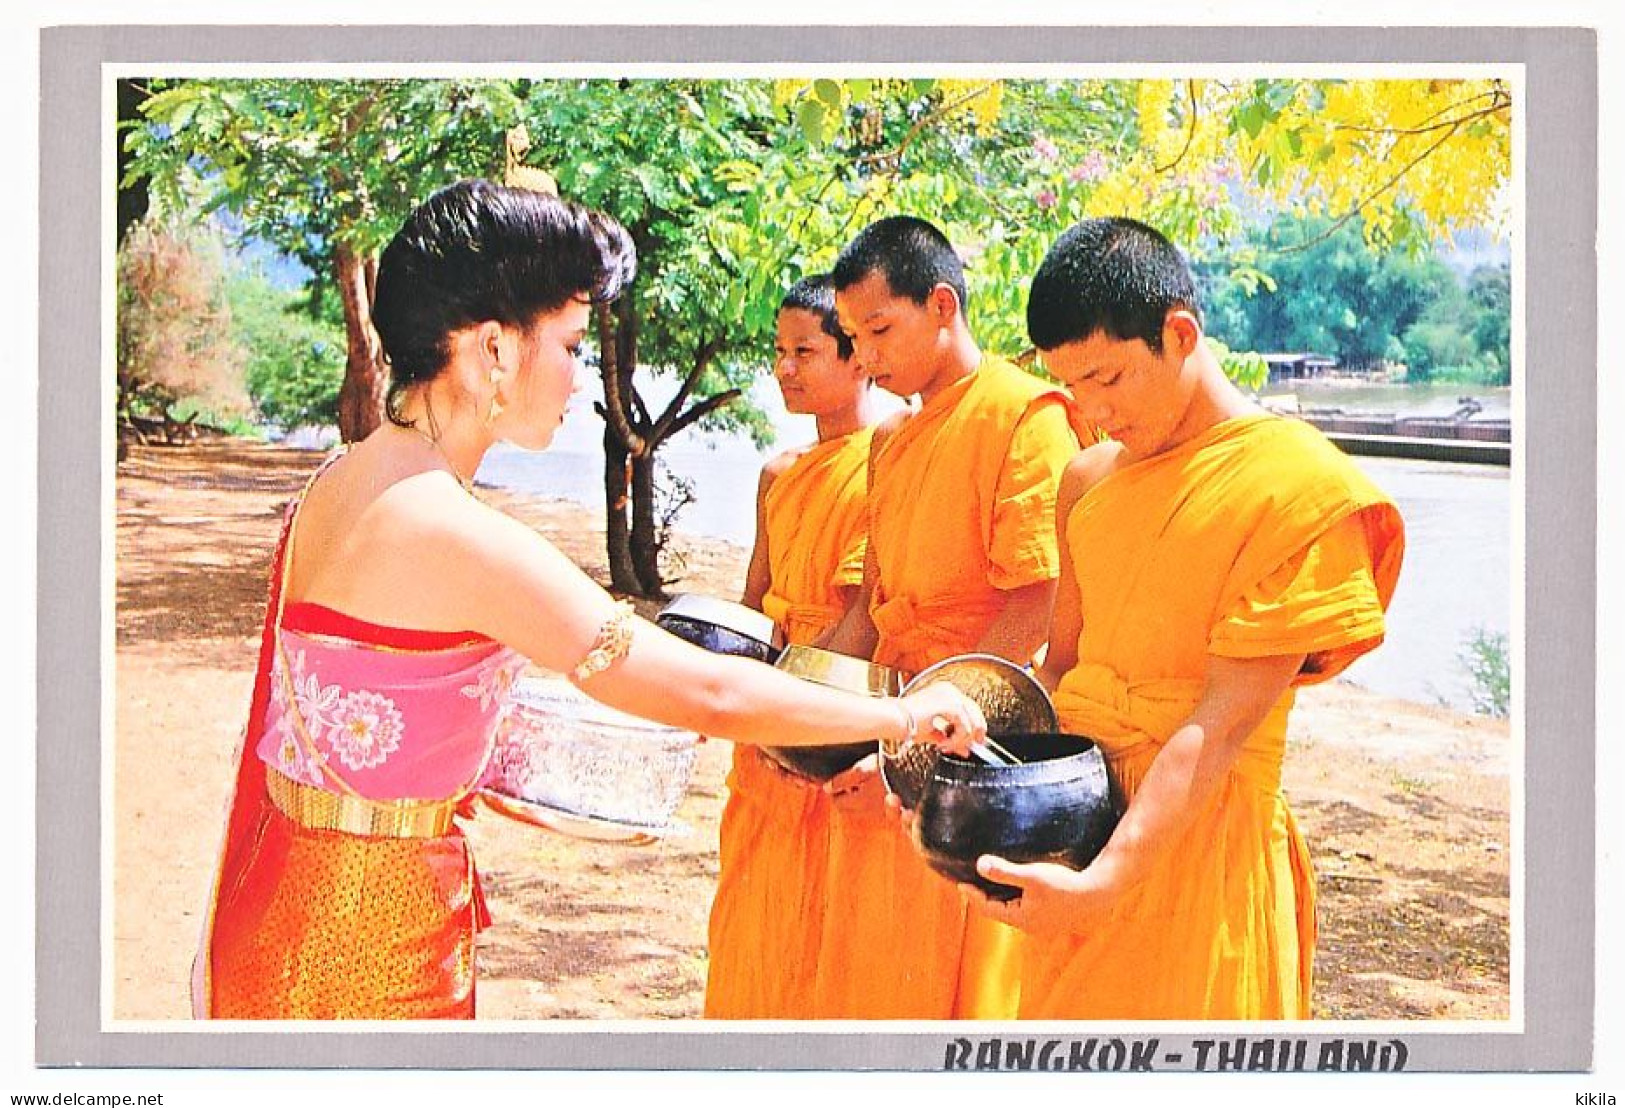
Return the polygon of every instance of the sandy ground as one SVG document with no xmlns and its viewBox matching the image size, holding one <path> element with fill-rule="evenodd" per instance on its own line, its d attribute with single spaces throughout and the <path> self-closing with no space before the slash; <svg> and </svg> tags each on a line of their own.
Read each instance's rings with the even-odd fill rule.
<svg viewBox="0 0 1625 1108">
<path fill-rule="evenodd" d="M 166 1020 L 188 1017 L 187 981 L 222 821 L 233 752 L 246 715 L 269 560 L 281 508 L 320 456 L 249 443 L 215 442 L 180 448 L 136 448 L 118 471 L 113 1010 L 116 1019 Z M 1337 682 L 1304 691 L 1296 713 L 1284 783 L 1315 856 L 1319 885 L 1316 1015 L 1322 1018 L 1496 1020 L 1509 1017 L 1510 740 L 1507 724 L 1374 695 Z M 479 949 L 481 1019 L 686 1019 L 700 1016 L 706 965 L 705 925 L 716 876 L 717 825 L 730 746 L 703 744 L 693 787 L 678 814 L 688 832 L 645 847 L 594 843 L 543 832 L 486 813 L 468 825 L 496 921 Z M 601 518 L 575 505 L 483 490 L 482 495 L 539 528 L 600 581 L 606 579 Z M 684 589 L 732 597 L 742 579 L 746 552 L 723 543 L 687 541 Z"/>
</svg>

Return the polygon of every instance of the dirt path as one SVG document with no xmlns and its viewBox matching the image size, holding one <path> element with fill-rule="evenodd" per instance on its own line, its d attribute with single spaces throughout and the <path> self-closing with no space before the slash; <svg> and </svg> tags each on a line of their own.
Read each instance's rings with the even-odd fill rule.
<svg viewBox="0 0 1625 1108">
<path fill-rule="evenodd" d="M 246 712 L 270 554 L 281 506 L 320 458 L 315 454 L 235 441 L 176 449 L 138 448 L 118 470 L 113 1010 L 118 1019 L 186 1018 L 186 983 L 223 814 L 231 758 Z M 1285 781 L 1320 875 L 1316 1013 L 1324 1018 L 1503 1019 L 1509 1014 L 1509 736 L 1506 724 L 1388 699 L 1337 683 L 1304 691 L 1296 713 Z M 644 847 L 582 842 L 484 815 L 469 826 L 497 922 L 481 939 L 481 1019 L 698 1018 L 705 974 L 705 925 L 716 874 L 716 831 L 730 746 L 704 744 L 693 788 L 678 813 L 689 833 Z M 601 519 L 578 506 L 487 491 L 483 495 L 540 529 L 595 577 L 606 580 Z M 688 542 L 684 590 L 735 595 L 747 552 L 720 542 Z"/>
</svg>

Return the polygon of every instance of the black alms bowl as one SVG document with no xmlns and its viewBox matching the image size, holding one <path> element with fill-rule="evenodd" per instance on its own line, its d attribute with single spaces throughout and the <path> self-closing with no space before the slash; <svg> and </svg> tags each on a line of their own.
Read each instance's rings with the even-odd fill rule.
<svg viewBox="0 0 1625 1108">
<path fill-rule="evenodd" d="M 764 756 L 791 774 L 813 782 L 826 782 L 854 766 L 867 755 L 875 753 L 878 745 L 874 742 L 856 744 L 778 747 L 763 746 L 759 748 Z"/>
<path fill-rule="evenodd" d="M 1110 783 L 1103 758 L 1091 740 L 1070 734 L 1000 734 L 998 743 L 1021 760 L 1022 764 L 999 767 L 944 754 L 937 759 L 919 799 L 914 827 L 914 841 L 932 868 L 954 881 L 974 885 L 995 899 L 1008 900 L 1020 894 L 1016 887 L 989 881 L 976 873 L 975 862 L 983 854 L 993 854 L 1018 863 L 1053 861 L 1081 869 L 1094 859 L 1107 842 L 1121 815 L 1121 804 Z"/>
<path fill-rule="evenodd" d="M 655 617 L 656 624 L 679 638 L 715 653 L 744 657 L 769 664 L 775 661 L 780 651 L 772 644 L 773 623 L 768 617 L 741 604 L 695 594 L 680 594 Z"/>
</svg>

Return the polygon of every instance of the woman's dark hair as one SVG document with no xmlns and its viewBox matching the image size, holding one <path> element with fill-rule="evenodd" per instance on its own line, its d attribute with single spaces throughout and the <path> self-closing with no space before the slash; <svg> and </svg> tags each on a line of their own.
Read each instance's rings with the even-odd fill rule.
<svg viewBox="0 0 1625 1108">
<path fill-rule="evenodd" d="M 467 179 L 439 191 L 414 210 L 380 256 L 372 317 L 391 371 L 385 414 L 397 424 L 399 397 L 407 387 L 434 379 L 450 357 L 450 334 L 488 319 L 519 328 L 583 295 L 597 303 L 614 299 L 635 276 L 635 249 L 626 230 L 609 216 L 548 194 Z"/>
<path fill-rule="evenodd" d="M 860 232 L 841 252 L 834 266 L 832 276 L 836 290 L 847 289 L 877 272 L 883 274 L 893 294 L 923 305 L 937 284 L 946 284 L 955 291 L 963 315 L 966 303 L 966 287 L 961 260 L 944 234 L 928 221 L 910 216 L 893 216 L 876 221 Z"/>
<path fill-rule="evenodd" d="M 1197 285 L 1182 254 L 1167 238 L 1150 226 L 1121 216 L 1086 220 L 1071 227 L 1053 244 L 1032 280 L 1027 307 L 1028 336 L 1039 350 L 1047 350 L 1103 332 L 1115 341 L 1142 339 L 1153 352 L 1161 353 L 1163 326 L 1169 309 L 1185 308 L 1201 319 Z"/>
<path fill-rule="evenodd" d="M 839 326 L 835 305 L 835 290 L 832 278 L 826 273 L 806 277 L 794 284 L 783 297 L 778 310 L 795 309 L 806 311 L 818 317 L 823 331 L 836 340 L 839 358 L 849 360 L 853 352 L 852 340 Z"/>
</svg>

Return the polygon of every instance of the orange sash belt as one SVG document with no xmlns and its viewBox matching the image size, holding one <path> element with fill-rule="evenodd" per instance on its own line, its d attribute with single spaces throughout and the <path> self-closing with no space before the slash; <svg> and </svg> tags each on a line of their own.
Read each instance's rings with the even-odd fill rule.
<svg viewBox="0 0 1625 1108">
<path fill-rule="evenodd" d="M 964 652 L 980 635 L 997 611 L 996 600 L 983 591 L 943 594 L 921 601 L 902 595 L 887 598 L 871 609 L 871 618 L 876 628 L 895 653 L 913 655 L 926 654 L 934 659 Z"/>
<path fill-rule="evenodd" d="M 812 603 L 794 603 L 776 592 L 769 591 L 762 598 L 763 611 L 778 627 L 783 628 L 787 642 L 807 642 L 835 624 L 844 613 L 844 609 L 836 605 Z"/>
<path fill-rule="evenodd" d="M 1202 679 L 1160 678 L 1129 682 L 1108 666 L 1082 662 L 1064 676 L 1053 700 L 1064 729 L 1094 739 L 1113 768 L 1131 760 L 1143 759 L 1147 764 L 1163 747 L 1176 729 L 1190 717 L 1203 692 Z M 1232 766 L 1231 773 L 1270 792 L 1279 788 L 1282 752 L 1278 743 L 1252 744 L 1249 739 Z M 1284 734 L 1285 718 L 1293 699 L 1289 693 L 1259 725 L 1253 734 Z"/>
</svg>

